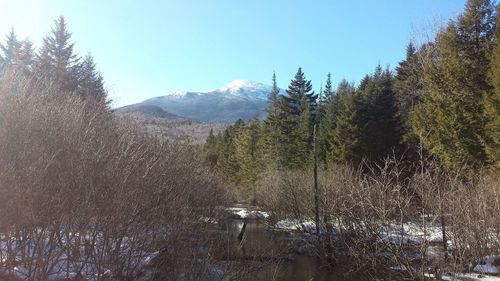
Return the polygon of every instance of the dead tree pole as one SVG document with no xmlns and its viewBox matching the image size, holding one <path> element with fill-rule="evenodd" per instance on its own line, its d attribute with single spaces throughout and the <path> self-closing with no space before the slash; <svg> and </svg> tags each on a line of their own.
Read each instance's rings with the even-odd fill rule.
<svg viewBox="0 0 500 281">
<path fill-rule="evenodd" d="M 313 165 L 314 183 L 314 189 L 315 211 L 315 219 L 316 233 L 318 242 L 318 246 L 319 248 L 321 244 L 320 231 L 320 221 L 319 200 L 318 175 L 317 174 L 317 161 L 316 140 L 316 124 L 314 124 L 313 131 L 313 157 L 314 161 Z"/>
</svg>

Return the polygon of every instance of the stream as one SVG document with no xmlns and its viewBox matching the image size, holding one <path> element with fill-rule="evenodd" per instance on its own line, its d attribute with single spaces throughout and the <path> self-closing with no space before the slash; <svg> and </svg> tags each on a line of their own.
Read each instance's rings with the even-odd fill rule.
<svg viewBox="0 0 500 281">
<path fill-rule="evenodd" d="M 254 210 L 245 206 L 236 206 L 228 209 L 230 215 L 224 223 L 219 224 L 219 231 L 223 231 L 228 238 L 228 244 L 221 260 L 230 262 L 237 268 L 248 269 L 247 276 L 252 276 L 253 281 L 269 280 L 282 281 L 339 281 L 398 280 L 402 277 L 396 270 L 392 270 L 387 266 L 377 269 L 377 277 L 362 272 L 358 273 L 351 271 L 356 267 L 349 264 L 347 260 L 341 261 L 336 265 L 328 267 L 315 254 L 314 245 L 316 241 L 316 236 L 310 233 L 315 231 L 310 229 L 306 231 L 293 231 L 299 225 L 281 224 L 275 228 L 268 225 L 268 213 Z M 428 258 L 432 256 L 437 257 L 441 255 L 440 228 L 433 226 L 427 225 L 429 241 L 427 252 Z M 471 272 L 467 273 L 457 273 L 453 278 L 448 274 L 444 280 L 479 280 L 485 277 L 479 274 Z M 414 241 L 419 241 L 419 228 L 415 229 L 415 225 L 407 223 L 406 230 L 402 232 L 405 238 Z M 388 236 L 384 239 L 402 239 L 398 231 L 393 231 L 397 236 Z M 312 225 L 305 222 L 300 224 L 305 230 Z M 487 276 L 487 280 L 500 280 L 500 277 Z M 409 246 L 408 254 L 412 253 Z"/>
<path fill-rule="evenodd" d="M 227 225 L 227 230 L 234 244 L 232 246 L 232 252 L 228 253 L 229 259 L 238 258 L 245 260 L 256 259 L 260 261 L 258 273 L 255 279 L 256 281 L 265 280 L 288 281 L 307 281 L 311 280 L 318 281 L 372 280 L 373 279 L 360 276 L 347 275 L 340 272 L 332 271 L 322 267 L 322 263 L 313 256 L 305 253 L 310 245 L 306 242 L 302 242 L 298 248 L 293 251 L 287 248 L 290 243 L 296 243 L 311 238 L 315 238 L 311 236 L 305 238 L 303 234 L 284 231 L 278 231 L 269 229 L 266 223 L 259 220 L 248 220 L 241 242 L 238 237 L 244 224 L 244 219 L 230 219 Z"/>
</svg>

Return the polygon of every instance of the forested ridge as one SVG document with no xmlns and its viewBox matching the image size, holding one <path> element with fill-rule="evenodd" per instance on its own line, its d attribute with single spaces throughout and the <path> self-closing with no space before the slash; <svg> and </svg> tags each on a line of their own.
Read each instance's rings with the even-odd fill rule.
<svg viewBox="0 0 500 281">
<path fill-rule="evenodd" d="M 285 91 L 280 91 L 273 74 L 274 87 L 268 98 L 267 117 L 263 120 L 253 119 L 248 122 L 237 121 L 222 134 L 209 136 L 204 147 L 204 158 L 207 163 L 223 174 L 230 183 L 245 187 L 254 184 L 259 174 L 269 167 L 294 170 L 311 167 L 313 156 L 313 133 L 316 126 L 317 157 L 322 167 L 326 168 L 334 163 L 347 163 L 356 167 L 361 164 L 378 165 L 391 156 L 402 158 L 409 165 L 420 162 L 420 157 L 436 162 L 444 171 L 451 172 L 482 170 L 498 171 L 499 165 L 499 63 L 499 49 L 498 6 L 489 1 L 468 1 L 466 8 L 458 18 L 451 20 L 437 32 L 434 40 L 417 46 L 412 42 L 408 43 L 405 58 L 393 69 L 378 65 L 357 84 L 342 80 L 335 88 L 328 73 L 323 89 L 316 92 L 300 67 Z"/>
</svg>

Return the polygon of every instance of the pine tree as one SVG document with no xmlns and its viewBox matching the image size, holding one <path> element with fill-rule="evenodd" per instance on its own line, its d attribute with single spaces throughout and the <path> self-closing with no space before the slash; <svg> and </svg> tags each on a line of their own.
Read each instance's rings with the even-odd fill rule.
<svg viewBox="0 0 500 281">
<path fill-rule="evenodd" d="M 398 115 L 401 120 L 402 145 L 404 146 L 405 154 L 405 158 L 410 161 L 418 161 L 421 152 L 418 137 L 412 132 L 410 118 L 416 106 L 421 103 L 421 97 L 424 92 L 424 72 L 422 60 L 427 54 L 430 45 L 428 44 L 417 50 L 411 41 L 407 46 L 405 59 L 401 61 L 396 69 L 396 73 L 394 81 L 394 91 Z"/>
<path fill-rule="evenodd" d="M 401 61 L 396 69 L 396 74 L 394 84 L 395 97 L 398 110 L 402 119 L 406 121 L 411 110 L 419 103 L 423 88 L 423 71 L 422 64 L 418 63 L 417 51 L 412 42 L 410 42 L 407 47 L 405 60 Z"/>
<path fill-rule="evenodd" d="M 299 67 L 295 76 L 288 87 L 287 92 L 286 90 L 287 95 L 285 99 L 286 101 L 286 111 L 290 114 L 294 116 L 299 116 L 301 112 L 300 111 L 301 106 L 300 105 L 302 99 L 302 95 L 306 96 L 312 116 L 314 116 L 316 108 L 316 101 L 317 97 L 312 90 L 312 86 L 311 81 L 306 79 L 305 75 L 300 67 Z"/>
<path fill-rule="evenodd" d="M 310 164 L 312 159 L 311 156 L 312 148 L 311 115 L 309 107 L 309 103 L 307 99 L 306 95 L 302 95 L 302 99 L 300 105 L 300 114 L 297 119 L 297 126 L 293 132 L 293 139 L 294 141 L 293 145 L 294 149 L 291 155 L 289 164 L 291 168 L 300 168 L 306 166 Z"/>
<path fill-rule="evenodd" d="M 489 81 L 493 88 L 492 92 L 484 97 L 484 104 L 485 108 L 484 110 L 486 118 L 486 124 L 485 128 L 486 132 L 485 144 L 489 163 L 498 170 L 500 170 L 500 5 L 496 7 L 496 24 L 494 36 L 495 36 L 495 43 L 491 55 L 491 66 L 489 74 Z"/>
<path fill-rule="evenodd" d="M 333 90 L 331 80 L 331 74 L 329 73 L 328 72 L 324 90 L 321 86 L 320 88 L 317 100 L 317 109 L 316 120 L 318 124 L 319 124 L 325 112 L 325 109 L 326 105 L 333 95 Z"/>
<path fill-rule="evenodd" d="M 73 51 L 74 44 L 70 43 L 71 35 L 67 30 L 65 19 L 61 16 L 55 21 L 55 25 L 52 29 L 50 35 L 45 37 L 43 41 L 43 45 L 37 57 L 37 63 L 36 72 L 41 77 L 51 79 L 59 85 L 60 89 L 66 92 L 72 92 L 77 90 L 79 73 L 80 69 L 79 58 Z"/>
<path fill-rule="evenodd" d="M 16 35 L 13 29 L 12 29 L 6 37 L 6 41 L 5 45 L 1 44 L 0 43 L 0 48 L 2 52 L 0 56 L 0 69 L 4 70 L 8 67 L 12 66 L 16 64 L 18 59 L 18 54 L 21 46 L 21 42 L 18 40 Z"/>
<path fill-rule="evenodd" d="M 327 79 L 325 84 L 325 88 L 322 93 L 323 100 L 320 104 L 317 118 L 318 130 L 317 138 L 318 156 L 319 161 L 326 165 L 327 163 L 327 154 L 329 154 L 330 149 L 329 140 L 332 136 L 332 132 L 335 127 L 336 119 L 338 112 L 338 101 L 339 103 L 338 95 L 334 93 L 331 81 L 331 76 L 328 72 Z M 341 83 L 347 83 L 344 79 Z"/>
<path fill-rule="evenodd" d="M 267 103 L 268 101 L 268 107 L 266 110 L 268 118 L 269 116 L 272 120 L 273 119 L 277 118 L 278 112 L 279 94 L 280 90 L 278 86 L 277 85 L 275 72 L 273 72 L 272 81 L 273 83 L 271 92 L 269 93 Z"/>
<path fill-rule="evenodd" d="M 19 41 L 13 30 L 7 35 L 5 45 L 0 44 L 0 80 L 9 81 L 4 85 L 7 87 L 17 87 L 12 82 L 19 81 L 14 78 L 20 75 L 27 77 L 32 74 L 33 60 L 34 59 L 33 54 L 32 43 L 29 41 Z"/>
<path fill-rule="evenodd" d="M 336 114 L 333 110 L 334 106 L 332 106 L 332 117 L 333 115 L 335 125 L 330 130 L 328 140 L 328 149 L 326 157 L 328 162 L 352 162 L 356 157 L 355 150 L 358 145 L 359 140 L 358 115 L 358 97 L 353 86 L 345 81 L 340 83 L 335 97 L 338 101 L 336 107 Z"/>
<path fill-rule="evenodd" d="M 107 94 L 103 84 L 103 78 L 101 74 L 96 70 L 96 66 L 92 57 L 89 53 L 81 63 L 79 77 L 79 87 L 78 91 L 82 97 L 95 101 L 102 104 L 106 103 L 106 98 Z"/>
<path fill-rule="evenodd" d="M 282 116 L 281 112 L 280 103 L 281 96 L 280 95 L 280 90 L 277 84 L 275 72 L 272 78 L 273 84 L 272 89 L 268 96 L 268 106 L 266 110 L 267 114 L 262 127 L 263 135 L 261 148 L 268 164 L 276 166 L 280 161 L 280 156 L 284 155 L 282 145 L 283 137 L 280 132 L 280 124 Z"/>
<path fill-rule="evenodd" d="M 317 105 L 316 121 L 320 122 L 318 121 L 321 119 L 324 112 L 324 106 L 326 102 L 324 96 L 324 92 L 323 87 L 321 84 L 318 92 Z"/>
<path fill-rule="evenodd" d="M 259 120 L 255 117 L 249 121 L 247 125 L 240 130 L 235 140 L 235 156 L 238 162 L 239 169 L 238 174 L 238 181 L 244 192 L 249 192 L 251 187 L 256 182 L 260 169 L 261 165 L 259 161 L 260 160 L 258 148 L 259 136 Z"/>
<path fill-rule="evenodd" d="M 279 116 L 277 124 L 278 128 L 277 132 L 279 147 L 277 160 L 278 162 L 278 167 L 289 168 L 290 160 L 294 151 L 294 146 L 293 132 L 297 125 L 297 116 L 292 115 L 288 108 L 287 99 L 284 95 L 280 95 L 279 100 Z"/>
<path fill-rule="evenodd" d="M 220 151 L 219 150 L 219 142 L 218 138 L 214 135 L 213 130 L 214 129 L 210 129 L 209 135 L 206 140 L 203 146 L 202 151 L 202 156 L 203 162 L 212 168 L 214 168 L 218 165 Z"/>
<path fill-rule="evenodd" d="M 22 42 L 18 53 L 18 66 L 20 70 L 21 68 L 22 73 L 27 76 L 32 74 L 35 63 L 35 55 L 32 42 L 27 40 Z"/>
<path fill-rule="evenodd" d="M 236 148 L 235 141 L 241 130 L 243 130 L 245 123 L 241 119 L 236 121 L 233 125 L 229 126 L 225 129 L 223 134 L 221 143 L 221 147 L 217 169 L 219 172 L 223 174 L 227 182 L 231 184 L 238 185 L 240 184 L 240 180 L 239 176 L 240 170 L 240 165 L 236 156 Z"/>
<path fill-rule="evenodd" d="M 323 92 L 323 97 L 324 95 L 325 102 L 328 102 L 332 97 L 334 93 L 333 90 L 331 78 L 331 73 L 328 73 L 327 75 L 327 79 L 325 84 L 325 88 Z"/>
<path fill-rule="evenodd" d="M 359 92 L 360 100 L 358 107 L 357 125 L 360 130 L 358 144 L 356 150 L 356 155 L 365 159 L 371 162 L 375 161 L 379 161 L 391 153 L 393 149 L 397 149 L 400 141 L 400 122 L 397 113 L 393 88 L 393 80 L 392 75 L 388 69 L 383 71 L 379 64 L 376 68 L 374 73 Z"/>
<path fill-rule="evenodd" d="M 492 43 L 493 27 L 493 7 L 489 0 L 469 0 L 464 13 L 459 17 L 457 22 L 450 22 L 445 30 L 439 33 L 436 40 L 440 55 L 439 59 L 435 62 L 429 62 L 425 69 L 425 76 L 428 92 L 423 98 L 423 103 L 419 108 L 412 121 L 412 126 L 416 135 L 422 136 L 422 142 L 429 152 L 439 158 L 444 168 L 449 169 L 460 168 L 464 165 L 472 167 L 479 167 L 487 163 L 487 159 L 484 142 L 487 137 L 485 133 L 484 96 L 489 94 L 492 90 L 487 78 L 486 69 L 489 69 L 489 49 Z"/>
<path fill-rule="evenodd" d="M 295 168 L 308 163 L 299 163 L 303 157 L 303 146 L 299 145 L 299 150 L 297 143 L 301 141 L 297 138 L 304 138 L 309 140 L 308 148 L 312 139 L 312 127 L 315 121 L 315 115 L 317 106 L 316 102 L 317 96 L 312 90 L 311 81 L 307 80 L 301 68 L 299 68 L 294 78 L 291 82 L 286 92 L 286 96 L 281 96 L 280 103 L 280 111 L 281 115 L 279 128 L 280 134 L 283 138 L 281 141 L 283 146 L 282 165 L 291 168 Z M 303 119 L 307 117 L 307 123 L 309 127 L 307 131 L 302 126 L 306 123 Z M 299 124 L 301 125 L 299 129 Z"/>
</svg>

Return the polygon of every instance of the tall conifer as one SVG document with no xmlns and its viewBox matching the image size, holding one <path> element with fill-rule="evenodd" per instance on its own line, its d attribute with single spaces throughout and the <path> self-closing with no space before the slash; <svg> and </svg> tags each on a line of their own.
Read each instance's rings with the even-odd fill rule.
<svg viewBox="0 0 500 281">
<path fill-rule="evenodd" d="M 487 120 L 484 113 L 484 96 L 489 94 L 492 89 L 488 81 L 486 70 L 490 64 L 488 55 L 493 37 L 493 6 L 489 0 L 469 0 L 464 13 L 459 17 L 457 22 L 450 22 L 446 28 L 438 34 L 436 41 L 440 55 L 439 60 L 429 62 L 425 70 L 425 76 L 428 92 L 423 98 L 423 103 L 415 115 L 412 125 L 416 134 L 422 136 L 422 141 L 424 145 L 431 153 L 439 158 L 446 169 L 460 168 L 464 165 L 475 167 L 479 167 L 488 162 L 484 140 L 487 138 L 485 126 Z"/>
<path fill-rule="evenodd" d="M 79 58 L 74 52 L 74 43 L 70 43 L 71 33 L 68 32 L 66 23 L 64 17 L 60 16 L 55 22 L 54 26 L 51 30 L 51 34 L 45 37 L 43 41 L 43 45 L 37 57 L 37 67 L 36 71 L 39 76 L 50 79 L 57 83 L 62 91 L 76 91 L 78 86 L 78 80 L 80 68 Z"/>
</svg>

